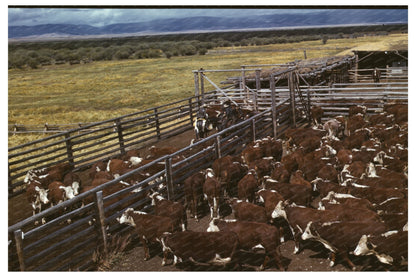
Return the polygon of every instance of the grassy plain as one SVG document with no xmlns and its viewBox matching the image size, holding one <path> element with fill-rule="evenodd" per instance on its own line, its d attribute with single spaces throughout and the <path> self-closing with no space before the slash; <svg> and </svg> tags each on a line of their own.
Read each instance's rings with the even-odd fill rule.
<svg viewBox="0 0 416 277">
<path fill-rule="evenodd" d="M 255 46 L 216 48 L 202 56 L 192 56 L 152 59 L 95 62 L 87 64 L 75 65 L 58 65 L 25 70 L 13 69 L 8 71 L 8 124 L 40 125 L 45 124 L 84 123 L 104 120 L 168 103 L 194 95 L 194 77 L 192 71 L 200 68 L 209 69 L 237 69 L 244 64 L 261 64 L 284 63 L 304 58 L 304 49 L 308 58 L 315 58 L 328 56 L 352 54 L 351 50 L 372 47 L 367 50 L 388 50 L 407 45 L 408 37 L 406 33 L 396 35 L 330 40 L 324 45 L 319 41 L 302 42 L 298 43 Z M 8 137 L 9 147 L 21 144 L 41 137 L 44 135 L 16 135 Z M 237 73 L 210 73 L 206 76 L 217 83 Z M 206 90 L 213 90 L 210 85 L 206 83 Z"/>
</svg>

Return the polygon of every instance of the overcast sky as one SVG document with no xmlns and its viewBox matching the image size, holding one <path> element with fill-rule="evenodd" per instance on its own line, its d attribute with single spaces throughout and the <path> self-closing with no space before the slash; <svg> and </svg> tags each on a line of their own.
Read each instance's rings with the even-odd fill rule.
<svg viewBox="0 0 416 277">
<path fill-rule="evenodd" d="M 12 8 L 8 7 L 8 26 L 50 24 L 58 23 L 71 24 L 87 24 L 97 27 L 117 23 L 129 23 L 146 21 L 163 18 L 172 18 L 194 16 L 220 16 L 225 17 L 259 15 L 282 13 L 295 12 L 302 12 L 319 11 L 316 9 L 261 9 L 221 9 L 207 8 L 203 9 L 189 8 L 184 9 L 170 8 L 155 9 L 145 8 L 140 9 L 134 8 L 123 9 L 115 8 L 23 8 Z"/>
</svg>

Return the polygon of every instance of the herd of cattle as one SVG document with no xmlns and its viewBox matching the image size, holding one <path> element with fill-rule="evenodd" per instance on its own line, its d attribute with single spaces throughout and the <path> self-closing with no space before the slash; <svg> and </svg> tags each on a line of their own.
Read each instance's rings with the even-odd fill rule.
<svg viewBox="0 0 416 277">
<path fill-rule="evenodd" d="M 273 264 L 280 270 L 285 270 L 279 245 L 289 239 L 295 242 L 294 254 L 301 252 L 307 240 L 321 243 L 328 253 L 331 267 L 338 260 L 355 269 L 351 256 L 373 255 L 390 270 L 402 269 L 407 264 L 408 248 L 407 222 L 408 218 L 407 193 L 408 140 L 407 105 L 396 104 L 386 106 L 383 113 L 371 115 L 366 114 L 366 106 L 350 106 L 349 116 L 339 116 L 322 123 L 323 110 L 317 106 L 312 108 L 313 127 L 286 130 L 284 139 L 263 138 L 247 144 L 240 154 L 228 155 L 214 160 L 211 167 L 196 173 L 185 180 L 183 186 L 185 197 L 184 202 L 175 202 L 165 199 L 157 192 L 150 190 L 146 195 L 152 200 L 153 214 L 127 208 L 118 219 L 119 223 L 133 226 L 145 250 L 145 259 L 150 259 L 148 244 L 159 243 L 164 251 L 162 265 L 166 265 L 170 256 L 175 264 L 184 261 L 239 267 L 242 263 L 236 257 L 237 251 L 264 251 L 264 258 L 260 270 Z M 174 153 L 178 149 L 167 148 L 151 148 L 152 154 L 144 159 L 129 151 L 123 158 L 98 163 L 91 168 L 90 175 L 92 182 L 81 187 L 79 177 L 66 166 L 60 165 L 44 170 L 29 171 L 26 177 L 27 195 L 35 213 L 48 204 L 53 205 L 93 188 L 163 155 Z M 143 173 L 139 173 L 115 186 L 106 188 L 103 193 L 108 196 L 123 187 L 136 183 L 164 169 L 164 165 L 156 166 Z M 187 215 L 197 221 L 202 217 L 205 205 L 209 207 L 210 222 L 206 232 L 187 231 Z M 223 219 L 221 208 L 231 205 L 234 219 Z"/>
</svg>

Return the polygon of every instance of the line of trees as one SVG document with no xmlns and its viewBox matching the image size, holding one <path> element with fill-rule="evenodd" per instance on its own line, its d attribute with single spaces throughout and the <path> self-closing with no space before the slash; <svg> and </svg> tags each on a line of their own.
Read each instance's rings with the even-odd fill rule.
<svg viewBox="0 0 416 277">
<path fill-rule="evenodd" d="M 262 45 L 299 42 L 304 41 L 321 40 L 324 45 L 328 39 L 346 38 L 354 38 L 370 34 L 383 35 L 393 32 L 407 32 L 407 25 L 368 26 L 366 28 L 350 27 L 314 28 L 308 29 L 235 32 L 225 32 L 147 36 L 98 39 L 86 39 L 55 41 L 23 42 L 9 42 L 9 53 L 8 68 L 37 68 L 41 66 L 66 63 L 75 64 L 106 60 L 141 59 L 196 55 L 205 55 L 209 50 L 217 47 Z"/>
</svg>

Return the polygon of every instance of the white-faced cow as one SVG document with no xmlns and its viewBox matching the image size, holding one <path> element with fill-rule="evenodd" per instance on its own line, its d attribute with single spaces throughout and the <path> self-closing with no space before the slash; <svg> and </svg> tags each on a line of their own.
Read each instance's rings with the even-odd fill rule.
<svg viewBox="0 0 416 277">
<path fill-rule="evenodd" d="M 190 261 L 196 264 L 204 263 L 203 264 L 223 265 L 224 267 L 228 264 L 232 264 L 236 262 L 235 257 L 236 251 L 238 250 L 239 244 L 238 236 L 233 232 L 226 231 L 214 232 L 203 232 L 186 231 L 170 234 L 166 234 L 162 237 L 161 241 L 163 245 L 163 250 L 164 256 L 162 266 L 167 264 L 168 253 L 172 253 L 174 256 L 174 265 L 181 262 Z"/>
<path fill-rule="evenodd" d="M 149 246 L 150 243 L 161 243 L 162 236 L 166 233 L 172 233 L 175 231 L 175 227 L 173 221 L 168 217 L 153 215 L 138 211 L 135 211 L 131 208 L 127 208 L 123 213 L 121 217 L 116 220 L 121 224 L 126 224 L 135 227 L 135 230 L 144 248 L 144 253 L 145 255 L 144 260 L 150 259 Z"/>
<path fill-rule="evenodd" d="M 229 220 L 225 221 L 226 220 L 212 219 L 207 230 L 209 232 L 229 231 L 237 234 L 239 241 L 239 248 L 250 251 L 251 249 L 262 247 L 265 251 L 265 259 L 260 267 L 260 271 L 264 269 L 270 260 L 275 262 L 277 267 L 281 270 L 285 270 L 281 260 L 281 256 L 279 248 L 279 240 L 281 235 L 276 227 L 264 223 L 244 221 Z"/>
<path fill-rule="evenodd" d="M 339 256 L 343 260 L 354 270 L 357 269 L 347 255 L 354 250 L 360 239 L 364 235 L 375 235 L 385 233 L 387 229 L 385 224 L 381 222 L 361 221 L 334 221 L 318 222 L 310 221 L 307 225 L 301 237 L 305 240 L 311 239 L 319 242 L 330 251 L 330 265 L 331 267 L 335 265 L 336 256 Z"/>
</svg>

